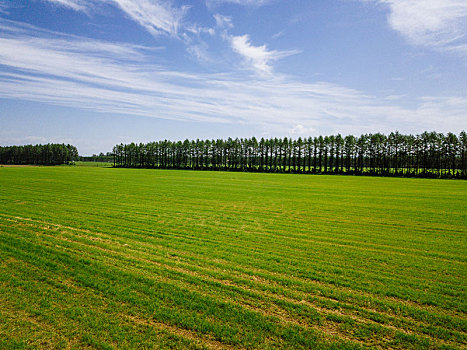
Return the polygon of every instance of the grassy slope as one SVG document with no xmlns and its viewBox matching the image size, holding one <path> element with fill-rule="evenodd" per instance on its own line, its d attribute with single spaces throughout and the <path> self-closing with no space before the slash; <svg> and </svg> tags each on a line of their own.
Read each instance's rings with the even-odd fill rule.
<svg viewBox="0 0 467 350">
<path fill-rule="evenodd" d="M 464 348 L 467 343 L 466 263 L 467 257 L 467 184 L 463 181 L 353 177 L 257 174 L 64 167 L 0 168 L 0 347 L 79 348 L 86 346 L 97 348 L 127 347 L 222 348 L 252 347 L 257 348 L 349 348 L 366 346 L 402 348 Z"/>
</svg>

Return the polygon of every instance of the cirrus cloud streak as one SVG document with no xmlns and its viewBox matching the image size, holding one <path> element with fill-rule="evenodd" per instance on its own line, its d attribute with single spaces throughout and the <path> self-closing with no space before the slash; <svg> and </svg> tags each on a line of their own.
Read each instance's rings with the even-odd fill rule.
<svg viewBox="0 0 467 350">
<path fill-rule="evenodd" d="M 260 78 L 239 72 L 219 75 L 175 71 L 163 66 L 151 63 L 145 48 L 64 35 L 55 38 L 43 31 L 15 22 L 0 20 L 0 29 L 4 34 L 0 39 L 0 98 L 27 100 L 100 112 L 178 120 L 247 125 L 266 134 L 282 136 L 286 133 L 296 135 L 301 132 L 334 133 L 389 132 L 397 124 L 402 132 L 419 132 L 424 130 L 459 131 L 465 127 L 465 111 L 467 107 L 467 99 L 460 97 L 421 97 L 413 108 L 404 108 L 396 104 L 397 101 L 376 98 L 359 91 L 327 82 L 304 83 L 285 75 L 271 75 Z"/>
</svg>

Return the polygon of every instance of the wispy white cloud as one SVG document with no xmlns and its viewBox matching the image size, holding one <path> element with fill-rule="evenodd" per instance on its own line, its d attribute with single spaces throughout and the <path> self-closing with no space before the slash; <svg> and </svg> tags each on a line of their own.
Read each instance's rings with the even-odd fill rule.
<svg viewBox="0 0 467 350">
<path fill-rule="evenodd" d="M 149 32 L 154 35 L 158 35 L 162 33 L 167 33 L 173 35 L 177 35 L 181 22 L 188 8 L 186 6 L 179 8 L 173 7 L 170 2 L 157 0 L 106 0 L 116 4 L 132 19 L 142 26 Z"/>
<path fill-rule="evenodd" d="M 272 39 L 276 39 L 282 37 L 284 35 L 284 31 L 282 31 L 284 30 L 280 31 L 272 35 Z"/>
<path fill-rule="evenodd" d="M 184 23 L 184 18 L 188 10 L 188 6 L 174 7 L 172 0 L 101 0 L 100 3 L 111 4 L 121 9 L 126 15 L 153 35 L 168 34 L 183 40 L 190 55 L 201 62 L 211 62 L 207 41 L 202 38 L 203 33 L 212 37 L 218 34 L 229 42 L 233 51 L 242 56 L 247 66 L 259 74 L 272 74 L 272 62 L 299 52 L 295 50 L 283 51 L 268 50 L 266 46 L 254 46 L 248 35 L 234 36 L 227 34 L 229 30 L 233 28 L 232 18 L 219 14 L 213 14 L 216 24 L 215 28 L 202 27 L 195 23 L 193 24 Z M 89 12 L 91 7 L 99 4 L 98 0 L 43 0 L 78 11 Z M 247 0 L 213 0 L 217 3 L 231 2 L 243 5 L 253 5 L 258 6 L 270 2 L 266 0 L 251 1 Z"/>
<path fill-rule="evenodd" d="M 227 3 L 236 4 L 242 6 L 246 6 L 259 7 L 272 2 L 276 0 L 206 0 L 206 3 L 208 7 L 213 7 L 222 4 Z"/>
<path fill-rule="evenodd" d="M 296 126 L 289 130 L 289 134 L 293 137 L 308 137 L 316 133 L 316 131 L 314 128 L 306 127 L 301 124 L 297 124 Z"/>
<path fill-rule="evenodd" d="M 45 0 L 51 3 L 56 5 L 61 6 L 77 11 L 85 11 L 90 3 L 86 0 Z"/>
<path fill-rule="evenodd" d="M 120 9 L 131 19 L 143 27 L 150 33 L 155 36 L 162 34 L 177 35 L 182 21 L 188 9 L 188 6 L 177 7 L 173 6 L 172 1 L 168 0 L 78 0 L 44 0 L 44 1 L 78 11 L 88 12 L 92 6 L 97 6 L 103 4 L 108 4 L 116 6 Z"/>
<path fill-rule="evenodd" d="M 258 46 L 254 46 L 251 42 L 249 35 L 244 35 L 242 36 L 232 36 L 230 37 L 232 49 L 243 57 L 249 67 L 259 74 L 271 74 L 272 71 L 271 62 L 299 53 L 300 52 L 295 50 L 287 51 L 268 50 L 266 45 Z"/>
<path fill-rule="evenodd" d="M 243 124 L 271 135 L 283 136 L 287 131 L 292 135 L 307 133 L 334 133 L 389 132 L 396 124 L 401 132 L 417 132 L 425 130 L 457 131 L 465 127 L 465 111 L 467 107 L 467 99 L 462 97 L 424 97 L 411 109 L 398 106 L 396 102 L 369 96 L 359 91 L 324 82 L 302 83 L 290 77 L 277 74 L 261 78 L 235 74 L 198 74 L 174 71 L 152 64 L 144 48 L 62 35 L 59 39 L 28 26 L 0 20 L 0 28 L 4 34 L 0 39 L 0 98 L 27 100 L 100 112 L 178 120 L 184 120 L 220 123 Z"/>
<path fill-rule="evenodd" d="M 389 25 L 414 44 L 446 50 L 467 53 L 467 1 L 463 0 L 369 0 L 389 7 L 390 11 L 388 19 Z"/>
<path fill-rule="evenodd" d="M 228 16 L 226 16 L 219 14 L 214 14 L 213 17 L 214 17 L 216 22 L 216 26 L 223 29 L 229 29 L 233 28 L 232 18 Z"/>
<path fill-rule="evenodd" d="M 212 59 L 208 52 L 208 46 L 204 41 L 200 40 L 199 39 L 196 43 L 192 43 L 188 45 L 187 46 L 187 50 L 190 55 L 195 58 L 200 62 L 212 62 Z"/>
<path fill-rule="evenodd" d="M 9 13 L 8 10 L 10 7 L 11 6 L 2 0 L 0 0 L 0 13 L 7 14 Z"/>
</svg>

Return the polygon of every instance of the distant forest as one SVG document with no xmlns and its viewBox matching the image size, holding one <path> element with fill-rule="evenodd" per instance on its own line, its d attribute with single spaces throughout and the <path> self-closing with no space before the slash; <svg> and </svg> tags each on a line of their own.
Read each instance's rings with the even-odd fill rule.
<svg viewBox="0 0 467 350">
<path fill-rule="evenodd" d="M 15 165 L 55 165 L 66 164 L 78 159 L 78 151 L 75 146 L 62 144 L 48 144 L 44 145 L 35 145 L 13 146 L 0 147 L 0 164 Z"/>
<path fill-rule="evenodd" d="M 112 152 L 108 152 L 105 154 L 101 152 L 102 153 L 96 154 L 91 155 L 93 156 L 79 156 L 79 161 L 88 162 L 105 162 L 109 163 L 113 162 L 113 156 Z"/>
<path fill-rule="evenodd" d="M 439 178 L 467 178 L 467 134 L 463 130 L 458 136 L 452 133 L 444 134 L 433 132 L 425 132 L 419 135 L 405 135 L 395 132 L 386 135 L 379 133 L 356 136 L 324 136 L 294 139 L 288 138 L 258 139 L 254 138 L 205 140 L 165 141 L 135 144 L 117 145 L 113 148 L 113 162 L 115 167 L 208 170 L 324 174 L 374 175 L 381 176 L 428 177 Z"/>
</svg>

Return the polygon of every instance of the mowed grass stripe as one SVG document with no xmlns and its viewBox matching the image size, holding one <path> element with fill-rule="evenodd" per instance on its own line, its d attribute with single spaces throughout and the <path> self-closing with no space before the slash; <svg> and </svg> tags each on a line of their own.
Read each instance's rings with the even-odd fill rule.
<svg viewBox="0 0 467 350">
<path fill-rule="evenodd" d="M 377 273 L 374 274 L 378 276 L 377 277 L 381 279 L 380 277 L 385 277 L 382 275 L 386 274 L 382 271 L 380 271 Z M 413 287 L 417 285 L 413 283 L 417 283 L 413 280 L 409 281 L 405 282 Z M 425 280 L 428 278 L 422 277 L 415 277 L 415 279 L 420 279 Z M 354 267 L 353 268 L 353 273 L 359 272 L 359 270 Z M 388 278 L 385 280 L 391 280 L 391 275 L 393 275 L 393 273 L 390 273 Z M 233 249 L 235 250 L 239 247 L 235 245 Z M 450 266 L 451 274 L 453 269 L 453 268 L 454 267 Z M 341 281 L 339 282 L 343 283 L 346 281 Z M 438 281 L 438 284 L 442 282 L 440 281 Z M 399 277 L 397 274 L 395 277 Z M 444 283 L 449 283 L 449 281 L 448 281 Z M 457 284 L 455 287 L 452 288 L 456 288 Z"/>
<path fill-rule="evenodd" d="M 324 323 L 324 327 L 328 332 L 330 328 L 331 329 L 337 329 L 336 325 L 332 326 L 332 322 L 325 322 L 329 319 L 333 320 L 337 319 L 340 324 L 344 322 L 350 323 L 355 328 L 355 318 L 346 318 L 341 315 L 337 315 L 334 319 L 329 317 L 324 319 L 320 323 Z M 372 333 L 374 333 L 376 337 L 380 337 L 384 336 L 388 338 L 394 336 L 393 332 L 388 330 L 383 327 L 377 326 L 373 326 L 373 329 L 370 327 Z M 262 313 L 268 315 L 268 312 L 265 312 L 265 310 L 260 308 L 254 308 L 254 310 Z M 346 338 L 351 338 L 352 334 L 345 334 Z M 299 303 L 302 309 L 304 308 L 303 301 Z M 294 322 L 294 319 L 287 319 L 288 322 Z M 108 258 L 106 263 L 110 264 L 111 262 Z M 360 325 L 360 330 L 364 325 L 364 324 Z M 97 254 L 93 254 L 94 257 L 97 257 Z M 241 304 L 244 307 L 249 305 Z M 355 338 L 354 341 L 358 341 L 358 338 Z M 215 297 L 217 298 L 219 297 L 216 293 Z M 307 313 L 302 313 L 302 317 Z M 295 322 L 299 324 L 303 322 Z M 336 333 L 339 334 L 339 332 L 335 330 Z M 119 264 L 115 264 L 116 267 Z M 135 264 L 131 264 L 132 267 Z M 283 301 L 285 299 L 280 299 Z M 220 281 L 221 283 L 224 281 Z M 131 268 L 134 269 L 134 267 Z"/>
<path fill-rule="evenodd" d="M 3 319 L 4 323 L 0 324 L 0 344 L 8 348 L 74 348 L 78 349 L 87 348 L 104 348 L 117 347 L 148 348 L 159 347 L 191 349 L 220 348 L 229 348 L 224 346 L 209 346 L 214 343 L 218 345 L 223 345 L 197 336 L 193 336 L 188 332 L 163 324 L 145 324 L 135 321 L 131 316 L 132 311 L 127 305 L 106 300 L 89 288 L 78 287 L 72 280 L 63 280 L 48 286 L 44 276 L 31 275 L 30 270 L 37 272 L 37 267 L 20 261 L 25 273 L 16 276 L 17 280 L 9 285 L 21 284 L 19 290 L 12 293 L 11 288 L 7 288 L 1 284 L 3 299 L 2 309 L 5 314 Z M 29 303 L 7 305 L 9 300 L 17 300 L 21 297 L 27 299 Z M 63 299 L 64 291 L 73 297 Z M 18 272 L 17 263 L 10 266 Z M 27 280 L 27 284 L 18 281 L 19 278 Z M 56 280 L 60 280 L 62 276 L 58 275 Z M 61 304 L 67 307 L 56 307 Z M 22 290 L 27 289 L 27 293 Z"/>
<path fill-rule="evenodd" d="M 343 318 L 341 314 L 340 316 L 336 318 L 339 322 L 340 323 L 347 321 L 348 322 L 355 323 L 351 320 L 355 320 L 355 316 L 354 318 L 347 318 L 347 320 L 345 319 L 345 315 Z M 112 252 L 111 250 L 100 248 L 107 252 Z M 389 336 L 380 330 L 379 334 L 380 333 L 382 333 L 387 337 Z M 298 303 L 303 304 L 304 300 L 303 300 Z M 92 255 L 92 256 L 96 256 L 95 251 Z M 53 231 L 54 235 L 55 234 L 59 232 Z M 110 263 L 110 261 L 111 260 L 107 259 L 107 262 Z M 132 256 L 130 252 L 129 258 L 130 257 Z M 221 280 L 220 282 L 222 283 L 225 282 Z M 329 325 L 326 325 L 327 328 L 329 328 Z M 49 236 L 53 238 L 56 236 Z M 91 242 L 87 242 L 90 243 L 92 243 L 92 239 Z M 129 262 L 131 261 L 127 261 L 125 263 Z M 139 256 L 139 254 L 136 255 Z M 258 295 L 255 296 L 258 297 Z M 35 232 L 37 231 L 32 231 Z M 93 247 L 96 248 L 98 247 Z M 186 275 L 185 278 L 186 280 Z M 280 299 L 283 300 L 285 299 Z M 379 335 L 382 336 L 381 334 Z"/>
<path fill-rule="evenodd" d="M 458 187 L 454 181 L 439 181 L 443 190 L 436 188 L 435 195 L 423 188 L 427 182 L 402 181 L 403 190 L 390 188 L 396 182 L 370 178 L 359 179 L 337 177 L 330 188 L 329 177 L 273 175 L 258 177 L 247 174 L 147 171 L 119 169 L 98 169 L 105 172 L 80 173 L 68 168 L 38 168 L 42 172 L 29 181 L 30 173 L 18 181 L 13 176 L 0 178 L 8 186 L 0 187 L 0 212 L 9 217 L 33 218 L 47 222 L 84 230 L 83 237 L 67 237 L 82 244 L 109 249 L 98 262 L 103 265 L 120 249 L 114 261 L 116 265 L 133 263 L 132 273 L 161 274 L 164 269 L 169 271 L 164 278 L 186 289 L 190 284 L 198 293 L 225 301 L 237 292 L 239 306 L 246 309 L 256 298 L 274 312 L 283 313 L 291 320 L 303 321 L 311 308 L 315 308 L 322 317 L 324 323 L 349 325 L 353 316 L 360 334 L 345 330 L 335 331 L 343 338 L 367 339 L 366 345 L 374 344 L 371 328 L 359 323 L 375 322 L 405 330 L 404 334 L 395 333 L 379 343 L 404 348 L 409 342 L 423 347 L 423 337 L 417 340 L 411 339 L 412 333 L 426 334 L 433 344 L 441 346 L 443 339 L 453 346 L 465 343 L 465 247 L 465 210 L 465 187 Z M 374 187 L 379 183 L 377 200 L 370 202 L 362 213 L 353 209 L 365 207 L 363 200 L 370 197 L 368 182 Z M 86 240 L 85 235 L 105 234 L 122 245 L 115 247 L 109 242 Z M 157 271 L 148 261 L 130 259 L 133 253 L 162 264 Z M 394 202 L 396 198 L 412 208 L 403 215 L 398 215 L 401 210 Z M 357 194 L 356 205 L 348 209 L 353 190 Z M 362 226 L 357 224 L 370 213 L 376 214 Z M 294 308 L 302 300 L 310 305 Z M 387 220 L 385 225 L 383 213 L 386 201 Z M 409 194 L 408 199 L 398 197 L 393 194 Z M 33 191 L 41 183 L 41 193 Z M 333 308 L 341 314 L 330 315 Z M 396 254 L 391 254 L 391 246 L 395 246 Z M 90 248 L 89 255 L 98 254 Z M 221 286 L 214 289 L 218 279 Z"/>
<path fill-rule="evenodd" d="M 147 219 L 145 218 L 144 218 L 140 221 L 145 222 L 143 221 Z M 293 235 L 293 231 L 292 233 L 289 234 Z M 107 215 L 106 218 L 108 219 Z M 336 240 L 333 241 L 336 242 Z M 341 244 L 343 243 L 342 241 Z"/>
<path fill-rule="evenodd" d="M 198 255 L 188 256 L 179 252 L 173 252 L 173 250 L 170 254 L 175 256 L 176 260 L 177 259 L 183 258 L 185 260 L 191 260 L 197 263 L 199 263 L 200 259 L 204 259 L 205 263 L 206 262 L 206 258 Z M 288 285 L 290 284 L 294 285 L 294 282 L 290 280 L 290 276 L 282 275 L 282 277 L 286 278 L 284 282 L 283 278 L 278 284 L 284 285 Z M 233 268 L 225 265 L 219 265 L 218 267 L 222 269 L 228 268 L 230 271 Z M 257 271 L 257 270 L 254 272 L 258 272 L 267 277 L 267 275 L 264 275 L 264 271 Z M 160 245 L 158 249 L 166 249 L 166 247 L 161 246 Z M 213 267 L 209 265 L 208 269 L 209 273 Z M 303 280 L 299 279 L 298 278 L 298 282 L 303 283 Z M 334 291 L 336 286 L 332 286 L 332 291 Z M 90 234 L 89 230 L 88 232 L 84 232 L 87 234 Z M 237 265 L 235 265 L 235 269 L 238 269 Z M 153 244 L 149 248 L 153 247 L 155 248 Z M 294 288 L 298 287 L 300 286 L 294 286 Z M 166 254 L 169 254 L 168 250 Z M 249 272 L 252 270 L 246 270 Z M 209 259 L 207 262 L 209 263 Z M 249 278 L 251 274 L 252 273 L 250 273 Z M 314 281 L 312 282 L 316 282 L 318 281 Z M 271 280 L 268 281 L 271 282 Z M 125 243 L 120 243 L 123 244 Z"/>
<path fill-rule="evenodd" d="M 444 322 L 444 321 L 443 320 L 443 322 Z"/>
<path fill-rule="evenodd" d="M 300 348 L 317 347 L 324 346 L 324 340 L 320 341 L 318 336 L 313 332 L 278 325 L 276 320 L 269 317 L 260 317 L 255 313 L 221 303 L 217 299 L 205 298 L 196 293 L 178 288 L 174 285 L 152 275 L 144 273 L 140 268 L 135 272 L 135 268 L 118 259 L 103 259 L 106 263 L 106 268 L 102 269 L 98 263 L 104 255 L 93 254 L 90 259 L 78 259 L 82 255 L 77 252 L 76 256 L 55 249 L 57 245 L 46 239 L 41 248 L 36 248 L 38 253 L 22 253 L 23 258 L 29 257 L 28 263 L 45 263 L 40 266 L 53 272 L 62 269 L 64 274 L 67 266 L 63 261 L 67 259 L 86 264 L 89 274 L 85 274 L 77 266 L 74 271 L 67 271 L 85 287 L 93 289 L 110 297 L 116 297 L 125 303 L 134 304 L 144 311 L 152 313 L 150 317 L 198 332 L 211 334 L 216 339 L 221 340 L 230 344 L 248 347 L 260 344 L 271 337 L 262 335 L 257 332 L 266 329 L 274 333 L 272 339 L 278 342 L 284 337 L 290 337 L 289 333 L 298 331 L 301 336 L 294 338 L 295 346 Z M 33 245 L 25 240 L 21 242 L 17 240 L 15 246 L 27 246 L 29 251 L 33 250 Z M 211 316 L 213 313 L 217 316 L 214 324 L 205 315 Z M 57 256 L 56 260 L 45 259 L 43 255 Z M 245 328 L 238 323 L 237 317 L 246 323 Z M 181 301 L 185 306 L 185 310 L 176 307 Z M 348 343 L 345 348 L 355 348 Z M 243 334 L 240 340 L 237 333 Z M 117 289 L 121 285 L 126 285 L 121 289 Z M 8 237 L 3 235 L 3 242 Z M 39 235 L 42 239 L 49 238 Z M 45 279 L 46 283 L 53 280 Z M 165 307 L 160 303 L 165 301 Z M 225 312 L 227 317 L 222 317 Z M 337 346 L 339 342 L 333 342 Z"/>
<path fill-rule="evenodd" d="M 171 253 L 171 255 L 173 255 L 177 261 L 177 265 L 180 266 L 180 261 L 177 260 L 182 257 L 179 255 Z M 134 254 L 138 256 L 141 256 L 141 251 L 135 251 L 132 253 L 129 254 Z M 206 271 L 208 272 L 210 272 L 212 271 L 212 267 L 208 267 L 210 268 Z M 247 278 L 252 276 L 249 275 L 247 275 Z M 254 276 L 252 277 L 256 278 L 256 276 Z M 124 246 L 127 246 L 125 243 Z M 85 238 L 87 237 L 85 236 L 84 236 Z M 114 245 L 113 242 L 112 245 Z M 198 270 L 200 269 L 198 268 L 197 268 Z M 272 281 L 267 281 L 270 282 Z M 444 319 L 443 322 L 445 321 Z M 93 244 L 95 244 L 94 242 Z M 188 266 L 190 266 L 189 264 Z"/>
</svg>

